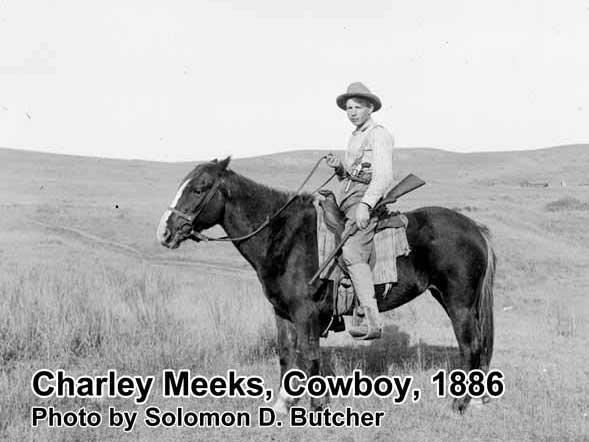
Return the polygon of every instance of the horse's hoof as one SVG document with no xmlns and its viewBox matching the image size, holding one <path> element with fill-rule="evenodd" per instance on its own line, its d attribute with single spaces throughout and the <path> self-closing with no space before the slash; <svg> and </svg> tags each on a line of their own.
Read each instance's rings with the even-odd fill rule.
<svg viewBox="0 0 589 442">
<path fill-rule="evenodd" d="M 288 409 L 284 403 L 278 403 L 278 401 L 272 405 L 272 408 L 276 415 L 283 416 L 288 414 Z"/>
<path fill-rule="evenodd" d="M 272 408 L 277 415 L 281 415 L 283 416 L 288 414 L 290 408 L 298 402 L 298 399 L 290 397 L 281 387 L 277 398 L 272 406 Z"/>
<path fill-rule="evenodd" d="M 310 410 L 315 412 L 316 411 L 323 411 L 327 405 L 327 401 L 323 398 L 311 398 L 310 406 Z"/>
<path fill-rule="evenodd" d="M 474 409 L 481 410 L 488 401 L 488 399 L 486 403 L 484 399 L 485 398 L 478 398 L 474 399 L 474 397 L 471 401 L 471 407 Z"/>
<path fill-rule="evenodd" d="M 289 409 L 289 405 L 287 401 L 286 401 L 281 397 L 277 398 L 277 399 L 272 406 L 272 408 L 276 414 L 276 415 L 283 416 L 288 414 Z"/>
<path fill-rule="evenodd" d="M 470 401 L 470 399 L 464 398 L 455 398 L 453 402 L 452 407 L 453 411 L 458 413 L 462 415 L 465 413 L 467 408 Z"/>
</svg>

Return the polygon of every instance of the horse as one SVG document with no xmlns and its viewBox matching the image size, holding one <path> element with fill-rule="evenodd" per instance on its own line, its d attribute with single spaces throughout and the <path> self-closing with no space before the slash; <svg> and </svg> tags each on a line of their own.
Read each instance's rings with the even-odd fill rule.
<svg viewBox="0 0 589 442">
<path fill-rule="evenodd" d="M 162 216 L 157 229 L 157 238 L 164 247 L 175 249 L 188 239 L 198 242 L 204 238 L 200 232 L 215 225 L 222 227 L 239 252 L 255 270 L 268 300 L 274 309 L 277 331 L 278 353 L 282 380 L 291 368 L 301 369 L 310 377 L 320 374 L 320 334 L 329 326 L 332 315 L 332 282 L 319 280 L 310 286 L 309 282 L 319 267 L 316 224 L 317 218 L 312 195 L 307 193 L 297 194 L 276 190 L 245 177 L 228 168 L 230 157 L 220 161 L 215 160 L 197 165 L 182 181 L 170 206 Z M 424 207 L 404 213 L 409 221 L 406 231 L 411 253 L 397 258 L 398 281 L 384 294 L 382 287 L 376 286 L 378 311 L 387 311 L 398 307 L 429 291 L 450 317 L 459 348 L 461 368 L 467 371 L 477 369 L 487 373 L 493 350 L 493 284 L 496 257 L 488 237 L 488 230 L 463 214 L 443 207 Z M 294 402 L 281 387 L 274 409 L 285 413 Z M 467 395 L 453 400 L 452 409 L 463 414 L 472 398 Z M 311 398 L 311 409 L 321 409 L 320 400 Z M 291 199 L 287 208 L 283 207 Z"/>
</svg>

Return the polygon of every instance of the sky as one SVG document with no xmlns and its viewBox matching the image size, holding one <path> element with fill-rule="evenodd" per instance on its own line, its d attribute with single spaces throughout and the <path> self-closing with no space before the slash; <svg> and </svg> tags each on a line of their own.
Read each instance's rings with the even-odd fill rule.
<svg viewBox="0 0 589 442">
<path fill-rule="evenodd" d="M 383 107 L 373 118 L 393 132 L 397 147 L 436 147 L 459 152 L 524 149 L 589 141 L 589 0 L 546 1 L 534 0 L 458 1 L 333 1 L 217 0 L 163 1 L 141 0 L 86 2 L 70 0 L 0 0 L 0 146 L 4 147 L 94 156 L 171 161 L 205 160 L 226 155 L 241 157 L 298 149 L 343 149 L 353 127 L 334 100 L 351 82 L 362 81 L 383 100 Z"/>
</svg>

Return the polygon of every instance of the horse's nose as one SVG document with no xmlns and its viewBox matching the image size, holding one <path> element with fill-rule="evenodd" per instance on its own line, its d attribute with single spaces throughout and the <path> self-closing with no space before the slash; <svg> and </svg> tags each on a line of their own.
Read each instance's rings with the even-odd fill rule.
<svg viewBox="0 0 589 442">
<path fill-rule="evenodd" d="M 157 226 L 156 235 L 158 242 L 164 246 L 167 246 L 167 242 L 171 239 L 172 233 L 168 227 L 168 220 L 170 216 L 170 212 L 168 209 L 162 216 Z"/>
</svg>

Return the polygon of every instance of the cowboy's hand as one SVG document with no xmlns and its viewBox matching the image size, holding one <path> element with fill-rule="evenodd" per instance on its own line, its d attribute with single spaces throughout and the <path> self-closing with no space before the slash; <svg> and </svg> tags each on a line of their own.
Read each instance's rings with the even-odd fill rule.
<svg viewBox="0 0 589 442">
<path fill-rule="evenodd" d="M 340 158 L 337 155 L 330 153 L 327 155 L 326 162 L 327 160 L 327 165 L 333 168 L 337 168 L 341 166 L 341 162 Z"/>
<path fill-rule="evenodd" d="M 359 229 L 365 229 L 368 225 L 370 216 L 368 204 L 360 203 L 357 207 L 355 214 L 356 219 L 356 223 Z"/>
</svg>

